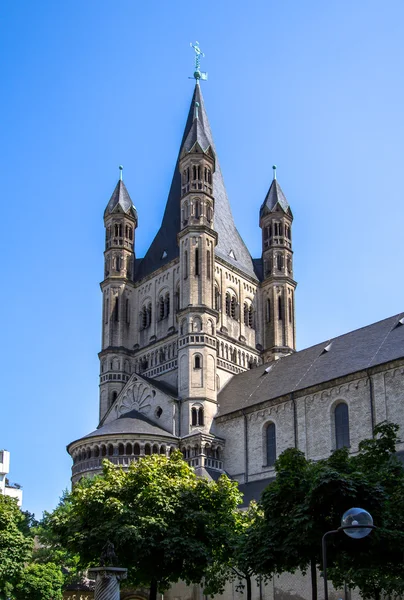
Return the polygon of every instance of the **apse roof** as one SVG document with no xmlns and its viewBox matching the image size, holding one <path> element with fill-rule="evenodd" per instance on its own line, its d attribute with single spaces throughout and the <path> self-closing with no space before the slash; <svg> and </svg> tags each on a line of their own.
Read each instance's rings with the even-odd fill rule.
<svg viewBox="0 0 404 600">
<path fill-rule="evenodd" d="M 256 279 L 252 258 L 235 225 L 215 149 L 212 135 L 199 84 L 197 82 L 194 92 L 169 193 L 161 225 L 145 256 L 137 266 L 136 279 L 138 280 L 150 274 L 157 269 L 179 256 L 179 250 L 177 242 L 177 234 L 180 230 L 180 214 L 181 180 L 179 169 L 179 158 L 185 147 L 185 151 L 191 148 L 190 144 L 195 143 L 197 136 L 203 145 L 209 144 L 216 155 L 215 170 L 213 177 L 213 192 L 215 200 L 214 228 L 218 235 L 218 243 L 215 250 L 216 255 L 233 265 L 252 278 Z M 200 104 L 196 112 L 196 103 Z"/>
<path fill-rule="evenodd" d="M 143 414 L 135 410 L 133 410 L 126 413 L 113 421 L 111 421 L 82 438 L 83 439 L 105 435 L 125 434 L 144 435 L 152 435 L 158 437 L 167 437 L 175 439 L 177 438 L 169 432 L 155 424 L 154 422 Z"/>
<path fill-rule="evenodd" d="M 337 337 L 279 359 L 275 361 L 234 376 L 218 396 L 219 407 L 217 418 L 221 416 L 299 391 L 382 364 L 404 357 L 404 326 L 399 321 L 404 317 L 404 313 L 397 315 Z"/>
</svg>

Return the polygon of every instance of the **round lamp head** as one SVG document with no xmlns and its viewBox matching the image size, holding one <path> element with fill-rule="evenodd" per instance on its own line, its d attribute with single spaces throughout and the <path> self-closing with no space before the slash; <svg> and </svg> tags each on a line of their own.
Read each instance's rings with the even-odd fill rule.
<svg viewBox="0 0 404 600">
<path fill-rule="evenodd" d="M 351 508 L 343 514 L 341 521 L 341 526 L 346 534 L 350 537 L 356 539 L 360 539 L 366 537 L 372 531 L 373 519 L 371 515 L 365 510 L 361 508 Z M 355 528 L 354 525 L 359 525 L 362 527 Z M 363 526 L 370 526 L 368 528 Z"/>
</svg>

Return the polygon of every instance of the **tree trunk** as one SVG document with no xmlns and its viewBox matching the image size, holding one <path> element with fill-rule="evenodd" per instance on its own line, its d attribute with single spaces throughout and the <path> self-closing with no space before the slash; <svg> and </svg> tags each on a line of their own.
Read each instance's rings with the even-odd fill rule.
<svg viewBox="0 0 404 600">
<path fill-rule="evenodd" d="M 150 583 L 149 598 L 149 600 L 157 600 L 158 582 L 156 579 L 152 579 Z"/>
<path fill-rule="evenodd" d="M 251 578 L 252 577 L 248 576 L 246 578 L 246 584 L 247 596 L 246 600 L 251 600 L 252 596 L 252 589 L 251 582 Z"/>
<path fill-rule="evenodd" d="M 318 597 L 317 592 L 317 573 L 316 562 L 314 558 L 312 558 L 310 562 L 311 579 L 312 591 L 312 600 L 317 600 Z"/>
</svg>

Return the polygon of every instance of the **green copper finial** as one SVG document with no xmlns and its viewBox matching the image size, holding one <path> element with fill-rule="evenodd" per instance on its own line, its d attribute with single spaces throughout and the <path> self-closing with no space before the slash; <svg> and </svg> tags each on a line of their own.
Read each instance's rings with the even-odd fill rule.
<svg viewBox="0 0 404 600">
<path fill-rule="evenodd" d="M 277 166 L 275 165 L 273 165 L 273 179 L 276 180 L 276 172 Z"/>
<path fill-rule="evenodd" d="M 123 176 L 122 178 L 123 173 L 122 175 L 123 170 L 123 166 L 121 165 L 119 165 L 120 175 L 120 180 L 122 181 Z"/>
<path fill-rule="evenodd" d="M 199 46 L 199 42 L 197 41 L 196 40 L 195 44 L 190 43 L 190 46 L 194 49 L 195 55 L 195 69 L 193 77 L 198 83 L 200 79 L 201 80 L 207 80 L 208 76 L 209 75 L 205 72 L 200 71 L 200 59 L 204 57 L 205 57 L 205 55 L 201 50 Z"/>
</svg>

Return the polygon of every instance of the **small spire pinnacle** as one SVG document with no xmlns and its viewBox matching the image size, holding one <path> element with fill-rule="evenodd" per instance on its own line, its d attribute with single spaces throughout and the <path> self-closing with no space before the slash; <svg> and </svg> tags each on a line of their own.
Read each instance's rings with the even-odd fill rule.
<svg viewBox="0 0 404 600">
<path fill-rule="evenodd" d="M 199 83 L 199 80 L 207 80 L 208 76 L 207 72 L 202 72 L 200 69 L 200 59 L 206 56 L 201 50 L 199 46 L 199 42 L 197 40 L 194 44 L 190 43 L 190 46 L 194 49 L 195 55 L 195 70 L 193 76 L 197 83 Z"/>
<path fill-rule="evenodd" d="M 121 165 L 119 165 L 120 177 L 121 182 L 123 179 L 123 166 Z"/>
<path fill-rule="evenodd" d="M 275 165 L 273 165 L 273 179 L 276 180 L 276 172 L 277 166 Z"/>
</svg>

